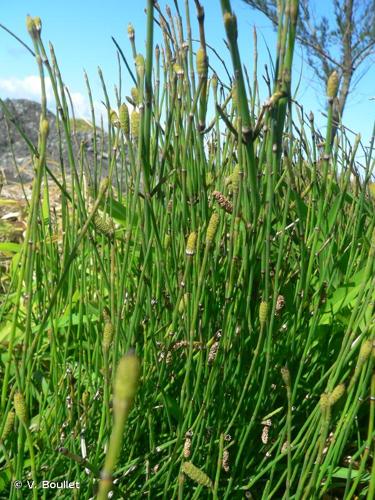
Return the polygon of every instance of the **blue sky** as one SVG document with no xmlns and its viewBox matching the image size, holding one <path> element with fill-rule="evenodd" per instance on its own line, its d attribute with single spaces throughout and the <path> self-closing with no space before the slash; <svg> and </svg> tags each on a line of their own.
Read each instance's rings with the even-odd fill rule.
<svg viewBox="0 0 375 500">
<path fill-rule="evenodd" d="M 131 62 L 131 53 L 127 33 L 127 26 L 130 21 L 135 27 L 137 48 L 139 52 L 145 53 L 145 0 L 105 0 L 51 2 L 46 0 L 19 0 L 5 3 L 0 14 L 0 22 L 31 45 L 25 26 L 25 15 L 40 16 L 43 23 L 42 36 L 46 46 L 49 40 L 53 43 L 63 78 L 73 97 L 77 115 L 89 116 L 87 96 L 83 75 L 83 68 L 87 71 L 96 103 L 100 103 L 103 95 L 97 71 L 99 65 L 102 69 L 105 81 L 114 106 L 115 102 L 113 88 L 118 79 L 117 53 L 110 36 L 115 37 Z M 0 97 L 29 98 L 38 100 L 39 87 L 37 77 L 37 67 L 35 61 L 25 49 L 8 34 L 0 29 Z M 243 62 L 247 65 L 250 75 L 253 71 L 253 26 L 258 29 L 258 75 L 264 74 L 264 64 L 269 63 L 267 45 L 273 57 L 276 37 L 268 20 L 261 14 L 252 10 L 241 0 L 232 0 L 232 7 L 238 16 L 239 42 Z M 370 100 L 375 94 L 373 83 L 375 79 L 375 56 L 371 67 L 349 98 L 343 122 L 356 132 L 360 132 L 365 143 L 369 142 L 375 117 L 375 100 Z M 294 84 L 302 74 L 297 100 L 302 103 L 306 112 L 313 111 L 318 125 L 324 128 L 325 119 L 320 113 L 324 112 L 325 102 L 321 87 L 308 66 L 302 48 L 297 46 L 294 69 Z M 231 72 L 231 60 L 223 42 L 225 37 L 219 0 L 200 0 L 205 9 L 206 40 L 221 54 Z M 130 78 L 123 67 L 123 94 L 128 96 L 131 85 Z M 194 1 L 190 8 L 193 27 L 193 36 L 198 37 Z M 209 54 L 211 64 L 220 69 L 220 63 L 213 54 Z M 266 88 L 261 79 L 262 97 L 266 98 Z M 315 0 L 315 6 L 323 7 L 321 0 Z M 157 26 L 154 39 L 160 40 Z M 159 1 L 163 11 L 167 2 Z M 184 11 L 184 2 L 180 0 L 180 9 Z M 53 108 L 52 98 L 49 105 Z M 174 2 L 170 0 L 171 8 Z"/>
</svg>

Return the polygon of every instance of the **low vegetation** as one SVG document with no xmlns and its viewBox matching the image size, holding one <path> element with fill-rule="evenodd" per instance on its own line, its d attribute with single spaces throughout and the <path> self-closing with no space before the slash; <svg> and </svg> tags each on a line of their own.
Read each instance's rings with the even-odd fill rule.
<svg viewBox="0 0 375 500">
<path fill-rule="evenodd" d="M 334 72 L 327 82 L 327 125 L 323 139 L 313 120 L 290 95 L 298 0 L 280 1 L 278 39 L 272 72 L 263 80 L 244 71 L 237 43 L 237 22 L 228 0 L 220 1 L 233 71 L 227 82 L 220 79 L 223 71 L 205 38 L 203 9 L 197 0 L 200 43 L 192 42 L 190 21 L 192 2 L 185 1 L 185 13 L 162 12 L 151 0 L 147 1 L 147 44 L 144 56 L 137 51 L 134 26 L 127 28 L 135 65 L 122 56 L 134 87 L 125 100 L 118 85 L 116 103 L 110 103 L 102 80 L 108 115 L 108 151 L 97 149 L 89 166 L 84 151 L 73 155 L 74 134 L 69 102 L 52 46 L 47 51 L 43 43 L 40 18 L 26 19 L 41 77 L 42 107 L 38 144 L 28 143 L 35 173 L 32 193 L 27 206 L 27 225 L 22 243 L 0 242 L 0 250 L 6 258 L 0 298 L 0 371 L 2 384 L 0 423 L 0 487 L 2 498 L 49 498 L 50 491 L 27 488 L 26 481 L 78 481 L 81 488 L 56 490 L 56 498 L 106 498 L 112 489 L 116 498 L 261 499 L 374 498 L 375 485 L 374 258 L 375 249 L 373 180 L 374 142 L 364 149 L 359 136 L 350 143 L 343 126 L 332 140 L 332 110 L 340 82 Z M 68 146 L 69 176 L 62 162 L 60 179 L 49 177 L 46 150 L 49 127 L 44 89 L 45 74 L 51 78 L 57 107 L 57 125 Z M 58 215 L 49 202 L 51 180 L 59 189 L 62 203 Z M 153 46 L 153 29 L 161 29 L 163 46 Z M 258 94 L 260 85 L 265 85 L 270 96 L 263 104 Z M 110 165 L 108 177 L 101 176 L 103 154 Z M 101 134 L 97 118 L 92 110 L 92 128 Z M 17 490 L 14 480 L 23 481 L 24 486 Z M 365 159 L 359 167 L 357 153 Z"/>
</svg>

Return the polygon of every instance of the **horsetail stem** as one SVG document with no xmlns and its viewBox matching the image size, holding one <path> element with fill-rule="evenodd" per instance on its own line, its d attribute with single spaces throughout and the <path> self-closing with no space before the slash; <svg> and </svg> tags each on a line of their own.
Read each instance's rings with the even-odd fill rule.
<svg viewBox="0 0 375 500">
<path fill-rule="evenodd" d="M 225 180 L 225 185 L 227 186 L 231 186 L 233 192 L 237 193 L 239 189 L 239 186 L 241 174 L 241 170 L 239 165 L 237 164 L 233 170 L 232 174 L 229 175 Z"/>
<path fill-rule="evenodd" d="M 324 421 L 329 420 L 330 411 L 331 407 L 331 402 L 330 395 L 327 393 L 323 393 L 320 398 L 320 401 L 319 401 L 322 417 Z"/>
<path fill-rule="evenodd" d="M 140 372 L 140 363 L 137 357 L 133 352 L 130 352 L 122 358 L 119 363 L 117 369 L 114 385 L 113 407 L 114 413 L 114 420 L 121 420 L 127 415 L 135 397 L 138 387 Z"/>
<path fill-rule="evenodd" d="M 96 230 L 106 236 L 110 238 L 112 238 L 114 234 L 115 229 L 114 224 L 112 220 L 108 218 L 105 219 L 97 213 L 96 213 L 93 219 L 93 226 L 94 224 Z"/>
<path fill-rule="evenodd" d="M 207 76 L 208 66 L 208 60 L 205 48 L 201 46 L 200 46 L 197 51 L 196 56 L 196 63 L 197 73 L 199 77 L 205 77 Z"/>
<path fill-rule="evenodd" d="M 185 253 L 189 256 L 193 256 L 195 254 L 196 250 L 197 233 L 193 231 L 193 232 L 190 233 L 188 238 L 187 240 Z"/>
<path fill-rule="evenodd" d="M 1 436 L 0 441 L 4 441 L 10 434 L 12 431 L 14 426 L 15 416 L 15 412 L 14 410 L 10 410 L 7 414 L 6 420 L 3 429 Z"/>
<path fill-rule="evenodd" d="M 208 488 L 212 488 L 213 484 L 210 478 L 199 468 L 195 466 L 192 462 L 188 461 L 187 462 L 183 462 L 182 467 L 182 471 L 191 479 L 197 483 Z"/>
<path fill-rule="evenodd" d="M 140 364 L 137 357 L 134 353 L 130 352 L 122 357 L 118 364 L 113 389 L 113 412 L 114 422 L 103 468 L 101 474 L 101 479 L 99 485 L 98 499 L 103 500 L 107 498 L 113 482 L 112 474 L 120 452 L 123 439 L 123 434 L 124 426 L 135 397 L 138 387 L 140 372 Z"/>
<path fill-rule="evenodd" d="M 367 338 L 362 344 L 358 356 L 357 361 L 354 372 L 349 384 L 348 393 L 356 383 L 359 376 L 364 365 L 370 356 L 371 352 L 375 351 L 374 350 L 373 345 L 373 340 Z"/>
<path fill-rule="evenodd" d="M 328 99 L 334 99 L 336 96 L 338 91 L 339 83 L 339 79 L 337 71 L 333 71 L 330 75 L 327 82 L 327 95 Z"/>
<path fill-rule="evenodd" d="M 344 395 L 345 391 L 345 384 L 339 384 L 339 385 L 335 387 L 333 391 L 329 394 L 330 405 L 332 406 Z"/>
<path fill-rule="evenodd" d="M 217 231 L 220 219 L 218 213 L 214 212 L 211 216 L 207 229 L 206 236 L 206 244 L 207 246 L 211 246 Z"/>
<path fill-rule="evenodd" d="M 262 301 L 260 304 L 259 309 L 259 320 L 261 328 L 262 329 L 263 329 L 266 323 L 268 314 L 268 304 L 266 301 Z"/>
<path fill-rule="evenodd" d="M 117 128 L 120 127 L 120 123 L 118 115 L 116 111 L 112 109 L 110 111 L 110 121 L 113 126 Z"/>
<path fill-rule="evenodd" d="M 112 322 L 108 319 L 105 323 L 103 331 L 103 335 L 102 344 L 103 351 L 107 352 L 108 351 L 112 341 L 113 337 L 113 330 L 114 330 Z"/>
<path fill-rule="evenodd" d="M 137 87 L 132 87 L 131 90 L 131 96 L 134 103 L 134 105 L 138 106 L 140 104 L 139 99 L 139 91 Z"/>
<path fill-rule="evenodd" d="M 122 103 L 119 109 L 119 120 L 121 129 L 123 130 L 125 135 L 128 137 L 130 132 L 130 122 L 129 111 L 127 105 L 124 103 Z"/>
<path fill-rule="evenodd" d="M 223 208 L 227 213 L 231 214 L 233 211 L 233 206 L 231 202 L 224 195 L 218 191 L 214 191 L 212 194 L 215 199 L 221 208 Z"/>
<path fill-rule="evenodd" d="M 27 420 L 27 412 L 26 405 L 24 397 L 22 393 L 18 391 L 14 395 L 14 407 L 16 416 L 17 416 L 22 423 L 26 424 Z"/>
<path fill-rule="evenodd" d="M 240 53 L 239 23 L 229 0 L 220 0 L 232 68 L 216 43 L 206 39 L 203 7 L 199 1 L 174 2 L 174 9 L 147 0 L 145 55 L 137 50 L 133 25 L 129 25 L 127 45 L 134 67 L 127 62 L 128 55 L 116 41 L 119 72 L 113 95 L 99 70 L 106 115 L 101 119 L 85 74 L 90 106 L 89 146 L 81 141 L 80 120 L 60 72 L 52 44 L 47 53 L 42 42 L 40 18 L 27 19 L 41 81 L 42 107 L 37 139 L 29 137 L 3 99 L 0 106 L 7 123 L 25 142 L 35 172 L 31 199 L 25 189 L 28 218 L 24 241 L 19 247 L 1 238 L 0 333 L 2 388 L 0 430 L 7 431 L 0 440 L 6 494 L 12 477 L 45 476 L 44 463 L 49 463 L 48 477 L 57 478 L 65 466 L 75 471 L 77 480 L 85 482 L 88 471 L 100 481 L 100 496 L 141 496 L 184 499 L 211 495 L 214 500 L 258 494 L 263 498 L 312 498 L 335 494 L 351 498 L 359 491 L 372 499 L 375 480 L 367 486 L 374 433 L 374 397 L 372 316 L 374 291 L 373 142 L 364 146 L 359 134 L 350 145 L 350 132 L 335 121 L 339 79 L 334 75 L 327 80 L 327 133 L 323 139 L 321 123 L 300 104 L 292 70 L 299 2 L 294 0 L 276 2 L 277 44 L 272 66 L 259 76 L 257 35 L 254 30 L 254 70 L 251 78 Z M 111 402 L 112 363 L 133 344 L 142 355 L 144 376 L 135 407 L 116 386 Z M 7 423 L 17 414 L 9 411 L 17 388 L 26 403 L 26 422 Z M 50 148 L 57 139 L 61 160 L 55 173 Z M 55 119 L 46 111 L 50 83 L 57 111 Z M 197 12 L 199 40 L 190 22 L 190 8 L 194 4 Z M 193 462 L 190 475 L 175 465 L 186 459 Z M 51 441 L 62 442 L 59 455 L 52 457 Z M 161 43 L 153 47 L 154 29 L 159 31 Z M 11 500 L 22 493 L 9 486 Z M 108 169 L 108 179 L 98 187 L 99 180 Z M 123 440 L 125 421 L 130 437 Z M 55 190 L 62 201 L 54 204 Z M 193 465 L 201 457 L 200 468 Z"/>
<path fill-rule="evenodd" d="M 133 110 L 131 114 L 130 121 L 130 128 L 131 134 L 134 139 L 138 139 L 139 135 L 139 131 L 140 115 L 139 111 L 135 110 Z"/>
</svg>

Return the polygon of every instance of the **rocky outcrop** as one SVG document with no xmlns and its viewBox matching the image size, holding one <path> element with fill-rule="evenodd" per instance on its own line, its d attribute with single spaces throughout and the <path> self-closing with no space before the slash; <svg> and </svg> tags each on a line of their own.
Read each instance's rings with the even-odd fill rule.
<svg viewBox="0 0 375 500">
<path fill-rule="evenodd" d="M 13 120 L 17 122 L 30 141 L 36 146 L 38 141 L 38 133 L 41 107 L 39 103 L 23 99 L 7 99 L 3 101 L 13 118 L 8 120 L 0 106 L 0 167 L 7 183 L 28 182 L 33 178 L 30 148 L 15 126 Z M 47 166 L 58 176 L 61 166 L 61 158 L 68 172 L 69 166 L 67 151 L 67 146 L 62 127 L 60 133 L 62 138 L 60 142 L 58 128 L 56 124 L 56 116 L 48 110 L 48 119 L 50 126 L 47 147 Z M 95 136 L 93 132 L 88 125 L 85 130 L 76 130 L 73 139 L 73 149 L 75 158 L 79 158 L 80 148 L 83 143 L 88 166 L 93 165 L 94 159 L 93 141 Z M 102 139 L 97 132 L 98 151 L 102 151 L 103 173 L 107 171 L 108 166 L 106 161 L 107 141 Z"/>
</svg>

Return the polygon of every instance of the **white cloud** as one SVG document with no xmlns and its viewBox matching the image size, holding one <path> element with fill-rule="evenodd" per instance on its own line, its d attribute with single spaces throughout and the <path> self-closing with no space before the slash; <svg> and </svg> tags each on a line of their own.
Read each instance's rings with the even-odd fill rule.
<svg viewBox="0 0 375 500">
<path fill-rule="evenodd" d="M 73 104 L 74 112 L 76 117 L 83 118 L 91 120 L 91 109 L 89 99 L 84 95 L 79 92 L 73 92 L 69 91 L 71 99 Z M 99 124 L 101 114 L 106 119 L 107 115 L 105 107 L 101 102 L 95 101 L 93 103 L 96 120 Z"/>
<path fill-rule="evenodd" d="M 13 98 L 22 98 L 35 100 L 40 100 L 41 90 L 40 80 L 38 76 L 34 75 L 29 75 L 22 79 L 13 77 L 5 79 L 6 78 L 0 78 L 0 93 L 6 97 Z M 51 82 L 49 78 L 45 78 L 45 82 L 47 99 L 52 99 L 53 95 Z"/>
<path fill-rule="evenodd" d="M 71 99 L 73 104 L 74 112 L 77 117 L 89 118 L 91 114 L 89 103 L 88 99 L 85 96 L 78 92 L 70 92 Z"/>
<path fill-rule="evenodd" d="M 23 78 L 9 77 L 11 78 L 0 78 L 0 95 L 2 98 L 25 99 L 33 100 L 39 102 L 41 98 L 41 88 L 39 76 L 35 75 L 29 75 Z M 71 99 L 73 103 L 74 111 L 76 117 L 90 119 L 91 117 L 91 112 L 88 98 L 80 92 L 76 92 L 70 91 Z M 45 77 L 45 83 L 47 103 L 48 108 L 55 112 L 55 101 L 51 81 L 49 77 Z M 99 120 L 101 112 L 106 117 L 104 106 L 99 102 L 94 102 L 95 113 Z"/>
</svg>

